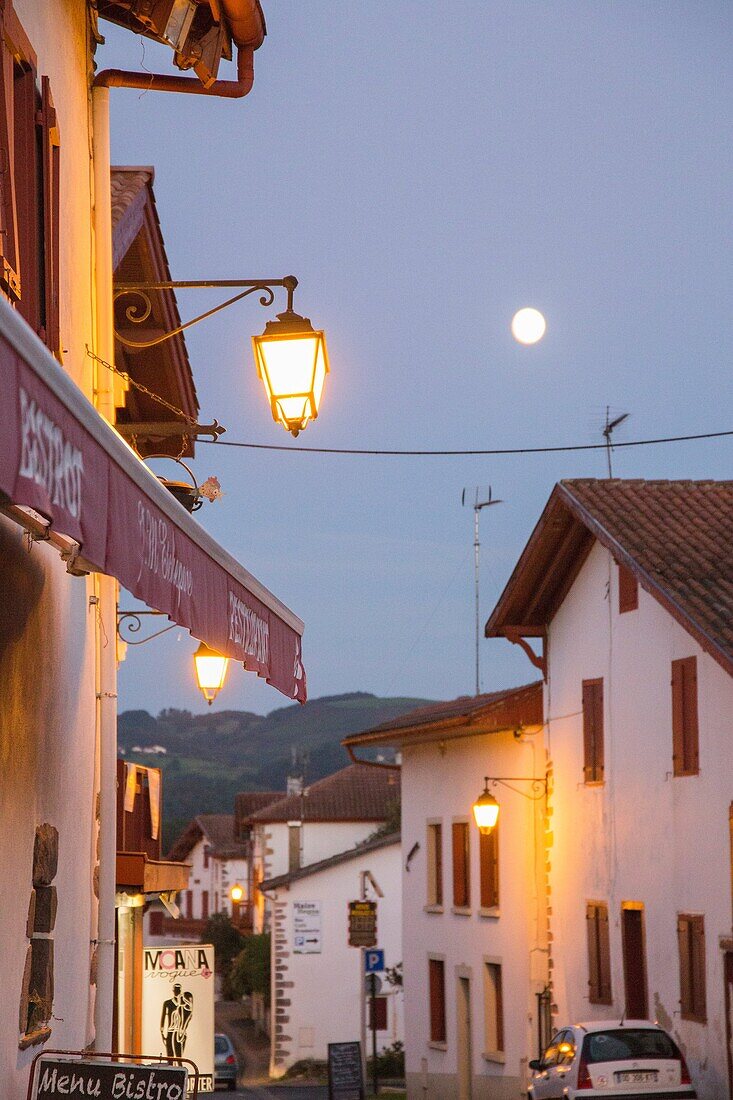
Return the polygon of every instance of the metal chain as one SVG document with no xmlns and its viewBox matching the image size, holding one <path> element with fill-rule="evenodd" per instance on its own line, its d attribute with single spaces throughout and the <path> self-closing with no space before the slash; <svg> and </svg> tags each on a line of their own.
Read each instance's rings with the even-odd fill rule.
<svg viewBox="0 0 733 1100">
<path fill-rule="evenodd" d="M 151 390 L 143 384 L 134 379 L 126 372 L 93 353 L 87 344 L 85 346 L 87 355 L 92 359 L 123 379 L 127 384 L 177 415 L 189 424 L 196 425 L 196 420 L 182 410 Z"/>
</svg>

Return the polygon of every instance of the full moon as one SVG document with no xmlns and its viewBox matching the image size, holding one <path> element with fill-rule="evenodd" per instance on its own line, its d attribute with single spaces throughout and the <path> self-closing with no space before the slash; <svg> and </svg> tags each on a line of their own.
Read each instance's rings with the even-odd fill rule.
<svg viewBox="0 0 733 1100">
<path fill-rule="evenodd" d="M 544 316 L 537 310 L 531 307 L 525 307 L 516 312 L 511 323 L 511 333 L 520 344 L 529 345 L 537 343 L 544 336 L 546 329 L 546 322 Z"/>
</svg>

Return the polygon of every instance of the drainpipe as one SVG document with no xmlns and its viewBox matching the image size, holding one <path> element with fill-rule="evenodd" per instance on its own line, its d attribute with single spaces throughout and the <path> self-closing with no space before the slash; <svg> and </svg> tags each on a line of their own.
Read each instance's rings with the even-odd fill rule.
<svg viewBox="0 0 733 1100">
<path fill-rule="evenodd" d="M 97 573 L 95 580 L 97 599 L 96 665 L 97 724 L 96 729 L 99 770 L 98 813 L 98 888 L 97 977 L 94 1020 L 95 1048 L 101 1052 L 113 1049 L 112 1024 L 116 977 L 115 968 L 116 818 L 117 696 L 116 637 L 117 584 L 114 578 Z M 113 328 L 109 108 L 109 91 L 101 86 L 92 91 L 95 277 L 96 331 L 96 355 L 110 363 L 114 363 L 114 332 Z M 99 413 L 113 425 L 115 418 L 113 374 L 95 362 L 94 401 Z"/>
<path fill-rule="evenodd" d="M 254 47 L 247 45 L 243 45 L 238 48 L 237 57 L 237 79 L 232 81 L 218 80 L 206 87 L 196 78 L 177 77 L 165 74 L 158 74 L 111 69 L 101 71 L 93 81 L 93 90 L 121 87 L 152 91 L 175 92 L 235 99 L 244 97 L 251 91 L 254 81 Z"/>
</svg>

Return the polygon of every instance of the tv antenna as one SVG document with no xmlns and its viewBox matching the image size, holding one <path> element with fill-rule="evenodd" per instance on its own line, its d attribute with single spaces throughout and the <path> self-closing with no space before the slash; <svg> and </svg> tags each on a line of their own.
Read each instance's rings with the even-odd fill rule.
<svg viewBox="0 0 733 1100">
<path fill-rule="evenodd" d="M 611 437 L 614 430 L 618 427 L 629 417 L 630 413 L 623 413 L 610 421 L 610 407 L 606 406 L 606 422 L 604 427 L 602 433 L 606 441 L 606 445 L 608 469 L 608 476 L 612 479 L 612 462 L 611 458 L 612 446 L 612 442 Z"/>
<path fill-rule="evenodd" d="M 474 555 L 475 577 L 475 694 L 480 695 L 480 675 L 479 652 L 480 629 L 479 606 L 479 591 L 480 575 L 479 570 L 480 552 L 479 529 L 479 515 L 483 508 L 502 503 L 502 500 L 492 498 L 492 491 L 490 486 L 486 488 L 476 487 L 473 506 L 474 514 Z M 466 505 L 467 491 L 465 487 L 462 492 L 462 506 Z"/>
</svg>

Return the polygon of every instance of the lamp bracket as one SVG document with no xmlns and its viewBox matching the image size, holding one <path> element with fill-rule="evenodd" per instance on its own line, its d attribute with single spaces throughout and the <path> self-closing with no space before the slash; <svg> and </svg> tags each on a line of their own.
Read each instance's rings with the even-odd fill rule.
<svg viewBox="0 0 733 1100">
<path fill-rule="evenodd" d="M 543 797 L 547 797 L 548 783 L 547 777 L 518 777 L 514 776 L 504 777 L 496 777 L 489 776 L 484 777 L 485 789 L 487 793 L 489 783 L 499 784 L 512 790 L 531 801 L 537 801 Z M 526 782 L 531 784 L 531 789 L 532 793 L 529 794 L 511 785 L 517 782 Z"/>
<path fill-rule="evenodd" d="M 175 628 L 178 625 L 174 623 L 146 637 L 137 639 L 129 636 L 138 633 L 142 627 L 142 618 L 146 616 L 160 616 L 164 613 L 153 610 L 126 611 L 118 610 L 116 628 L 118 637 L 128 645 L 141 645 Z"/>
<path fill-rule="evenodd" d="M 115 336 L 124 346 L 137 351 L 156 346 L 168 340 L 201 321 L 254 293 L 261 292 L 259 301 L 262 306 L 269 307 L 275 299 L 274 288 L 283 287 L 287 292 L 287 314 L 293 313 L 293 295 L 298 283 L 297 277 L 291 275 L 278 279 L 240 280 L 197 280 L 118 283 L 115 288 L 113 303 L 124 297 L 138 298 L 138 302 L 132 302 L 125 309 L 124 314 L 127 321 L 134 325 L 141 325 L 149 318 L 152 311 L 152 302 L 148 292 L 181 289 L 243 288 L 239 293 L 171 330 L 146 340 L 139 341 L 131 340 L 116 329 Z"/>
<path fill-rule="evenodd" d="M 191 423 L 187 421 L 153 421 L 118 423 L 115 426 L 119 434 L 128 441 L 135 438 L 156 439 L 185 436 L 191 439 L 196 439 L 209 436 L 212 442 L 216 442 L 220 436 L 226 432 L 226 428 L 215 419 L 212 424 L 205 424 Z"/>
</svg>

